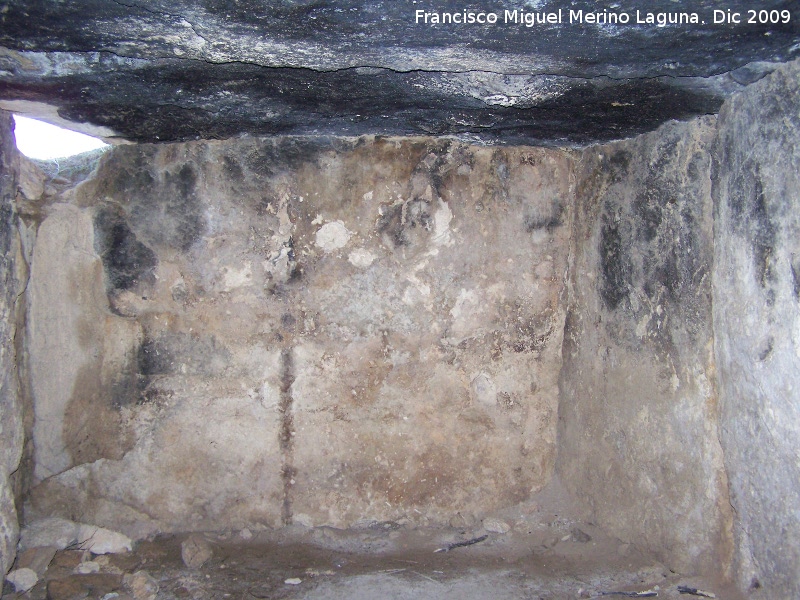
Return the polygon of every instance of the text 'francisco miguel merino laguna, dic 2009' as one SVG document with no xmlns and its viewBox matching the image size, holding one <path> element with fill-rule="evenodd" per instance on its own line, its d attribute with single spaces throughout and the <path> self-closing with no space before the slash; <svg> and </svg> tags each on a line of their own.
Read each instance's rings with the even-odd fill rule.
<svg viewBox="0 0 800 600">
<path fill-rule="evenodd" d="M 669 25 L 714 24 L 731 24 L 748 23 L 752 24 L 787 23 L 791 20 L 791 12 L 787 10 L 749 10 L 744 13 L 715 9 L 707 15 L 702 15 L 696 12 L 650 12 L 637 10 L 633 13 L 628 12 L 569 10 L 560 9 L 552 12 L 529 12 L 522 10 L 504 10 L 502 14 L 498 12 L 465 10 L 458 12 L 433 12 L 419 9 L 414 12 L 416 24 L 439 25 L 453 24 L 457 25 L 514 24 L 529 27 L 540 25 L 569 23 L 580 24 L 641 25 L 653 25 L 664 27 Z"/>
</svg>

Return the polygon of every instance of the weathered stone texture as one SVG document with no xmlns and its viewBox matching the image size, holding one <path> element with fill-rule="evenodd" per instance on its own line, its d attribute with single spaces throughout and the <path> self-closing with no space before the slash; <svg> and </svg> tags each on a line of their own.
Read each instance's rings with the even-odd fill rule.
<svg viewBox="0 0 800 600">
<path fill-rule="evenodd" d="M 710 147 L 714 134 L 714 118 L 706 118 L 684 125 L 673 123 L 630 141 L 585 150 L 576 171 L 577 204 L 573 240 L 572 270 L 561 382 L 558 473 L 567 487 L 589 505 L 597 522 L 624 540 L 651 549 L 680 571 L 726 570 L 730 549 L 726 483 L 716 425 L 717 407 L 711 314 L 712 214 L 710 196 Z"/>
<path fill-rule="evenodd" d="M 18 533 L 18 520 L 15 506 L 14 489 L 10 476 L 17 470 L 21 457 L 23 441 L 21 402 L 19 398 L 14 339 L 16 334 L 16 299 L 20 289 L 17 270 L 18 240 L 14 204 L 17 188 L 18 159 L 13 136 L 13 126 L 10 114 L 0 112 L 0 573 L 4 576 L 13 563 Z"/>
<path fill-rule="evenodd" d="M 770 68 L 767 63 L 798 57 L 799 22 L 791 0 L 726 0 L 695 0 L 684 6 L 672 0 L 649 0 L 645 5 L 602 5 L 584 0 L 502 0 L 466 4 L 451 0 L 425 4 L 392 0 L 281 1 L 223 0 L 148 0 L 144 2 L 54 2 L 50 0 L 5 0 L 0 25 L 0 107 L 92 129 L 98 134 L 145 142 L 222 139 L 240 135 L 448 135 L 500 143 L 559 146 L 598 143 L 649 131 L 666 121 L 716 112 L 726 96 Z M 491 12 L 499 19 L 496 24 L 418 21 L 417 11 L 455 14 Z M 743 15 L 755 8 L 791 15 L 754 25 L 745 21 L 715 24 L 713 11 L 723 9 Z M 640 20 L 670 13 L 670 23 Z M 626 26 L 613 17 L 623 14 L 631 19 Z M 676 11 L 683 11 L 684 21 L 675 24 Z M 558 16 L 558 22 L 542 22 L 547 16 Z"/>
<path fill-rule="evenodd" d="M 571 213 L 570 156 L 562 152 L 524 148 L 497 150 L 432 139 L 331 141 L 287 138 L 118 148 L 106 155 L 96 176 L 76 189 L 71 204 L 53 205 L 39 231 L 31 284 L 31 360 L 42 432 L 36 467 L 42 481 L 31 493 L 31 515 L 57 514 L 142 536 L 155 530 L 196 530 L 292 523 L 348 526 L 364 520 L 445 523 L 456 513 L 478 516 L 521 502 L 548 483 L 555 456 L 555 427 L 564 312 L 560 305 L 565 283 Z"/>
<path fill-rule="evenodd" d="M 731 500 L 737 516 L 736 529 L 739 582 L 755 598 L 800 598 L 800 463 L 797 456 L 800 443 L 800 203 L 800 66 L 795 61 L 730 100 L 719 115 L 719 134 L 715 150 L 714 186 L 715 228 L 714 316 L 717 360 L 721 385 L 721 437 L 731 486 Z"/>
<path fill-rule="evenodd" d="M 34 199 L 48 188 L 32 180 L 21 187 L 31 222 L 41 220 L 32 254 L 26 334 L 35 413 L 35 484 L 29 501 L 30 517 L 55 515 L 121 530 L 136 539 L 154 532 L 223 529 L 288 524 L 349 526 L 389 520 L 417 524 L 470 523 L 529 499 L 550 482 L 552 471 L 612 535 L 656 553 L 675 570 L 737 577 L 753 598 L 800 597 L 796 566 L 800 561 L 797 370 L 800 354 L 800 224 L 797 191 L 800 187 L 800 64 L 783 67 L 726 104 L 720 116 L 669 124 L 638 138 L 576 152 L 526 148 L 489 148 L 433 138 L 277 138 L 120 147 L 105 155 L 96 174 L 58 198 Z M 18 426 L 3 417 L 3 466 L 16 469 Z M 15 407 L 10 344 L 3 348 L 3 411 Z M 3 276 L 13 279 L 14 229 L 3 228 Z M 1 303 L 5 341 L 13 334 L 13 294 L 7 285 Z M 3 193 L 14 194 L 8 147 L 3 146 Z M 3 515 L 9 544 L 17 525 L 10 507 Z"/>
<path fill-rule="evenodd" d="M 93 252 L 93 230 L 91 218 L 73 206 L 58 205 L 39 228 L 31 266 L 31 281 L 29 286 L 28 343 L 35 418 L 33 433 L 35 448 L 35 479 L 40 481 L 64 471 L 75 464 L 104 458 L 120 458 L 128 445 L 126 437 L 120 430 L 120 416 L 111 403 L 118 400 L 103 395 L 105 379 L 121 380 L 126 377 L 126 360 L 135 354 L 136 326 L 109 313 L 103 287 L 101 260 Z"/>
</svg>

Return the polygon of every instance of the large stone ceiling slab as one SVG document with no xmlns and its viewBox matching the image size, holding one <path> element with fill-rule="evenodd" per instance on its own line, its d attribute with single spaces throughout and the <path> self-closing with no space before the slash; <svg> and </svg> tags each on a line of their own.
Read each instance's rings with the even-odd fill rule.
<svg viewBox="0 0 800 600">
<path fill-rule="evenodd" d="M 698 0 L 600 3 L 562 0 L 481 0 L 476 2 L 411 0 L 131 0 L 11 0 L 0 4 L 0 107 L 44 113 L 38 102 L 54 106 L 63 119 L 107 128 L 105 134 L 137 141 L 166 141 L 268 134 L 351 135 L 451 135 L 490 142 L 577 145 L 625 137 L 654 128 L 666 120 L 716 112 L 724 97 L 767 72 L 771 64 L 800 56 L 800 9 L 794 0 L 751 2 Z M 497 15 L 495 24 L 433 24 L 429 13 L 464 13 Z M 552 13 L 561 23 L 512 23 L 513 14 L 545 18 Z M 679 16 L 679 10 L 698 22 L 665 24 L 638 22 Z M 727 15 L 740 12 L 741 23 L 728 22 Z M 589 12 L 600 22 L 587 23 Z"/>
</svg>

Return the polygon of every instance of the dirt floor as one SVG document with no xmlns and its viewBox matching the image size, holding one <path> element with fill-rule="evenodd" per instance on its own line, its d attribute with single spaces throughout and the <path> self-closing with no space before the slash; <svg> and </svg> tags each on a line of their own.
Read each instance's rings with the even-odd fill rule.
<svg viewBox="0 0 800 600">
<path fill-rule="evenodd" d="M 61 600 L 85 598 L 129 600 L 158 599 L 340 599 L 425 599 L 429 598 L 558 599 L 609 597 L 691 598 L 680 586 L 729 600 L 741 599 L 732 589 L 709 579 L 683 577 L 631 546 L 609 537 L 589 523 L 579 523 L 553 515 L 552 520 L 532 526 L 518 523 L 507 533 L 488 532 L 483 526 L 439 529 L 418 529 L 392 522 L 367 524 L 361 529 L 344 531 L 328 528 L 290 527 L 274 530 L 200 534 L 201 545 L 207 543 L 214 554 L 194 570 L 183 563 L 181 545 L 189 536 L 164 536 L 137 544 L 132 553 L 99 556 L 77 549 L 57 551 L 39 583 L 26 594 L 10 593 L 7 583 L 3 600 L 15 598 Z M 452 545 L 484 538 L 480 541 L 437 552 Z"/>
</svg>

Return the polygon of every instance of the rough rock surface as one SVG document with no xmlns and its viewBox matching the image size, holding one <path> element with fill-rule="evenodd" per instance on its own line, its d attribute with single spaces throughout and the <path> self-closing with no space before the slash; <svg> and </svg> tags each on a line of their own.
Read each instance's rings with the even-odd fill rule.
<svg viewBox="0 0 800 600">
<path fill-rule="evenodd" d="M 25 550 L 21 550 L 17 558 L 16 568 L 27 568 L 33 570 L 40 578 L 45 572 L 49 566 L 59 548 L 48 546 L 40 546 Z"/>
<path fill-rule="evenodd" d="M 438 140 L 312 140 L 289 138 L 117 148 L 104 157 L 97 175 L 47 210 L 35 245 L 31 279 L 30 360 L 35 370 L 35 403 L 44 428 L 35 464 L 41 482 L 31 493 L 31 515 L 63 515 L 118 529 L 137 537 L 159 530 L 187 531 L 289 524 L 349 526 L 365 520 L 445 523 L 457 512 L 476 516 L 524 501 L 548 482 L 555 455 L 555 424 L 564 312 L 561 308 L 571 219 L 570 156 L 565 152 L 526 148 L 491 149 Z"/>
<path fill-rule="evenodd" d="M 28 524 L 22 531 L 20 543 L 20 549 L 24 551 L 36 548 L 53 548 L 62 549 L 74 546 L 97 555 L 120 553 L 131 551 L 132 543 L 128 537 L 117 532 L 92 525 L 77 523 L 64 519 L 54 517 L 38 520 Z"/>
<path fill-rule="evenodd" d="M 126 367 L 137 349 L 138 330 L 137 325 L 110 313 L 106 296 L 103 291 L 103 266 L 94 249 L 94 230 L 91 217 L 71 205 L 58 205 L 39 227 L 31 267 L 31 280 L 28 290 L 28 342 L 35 417 L 33 436 L 35 447 L 35 479 L 39 481 L 64 471 L 74 465 L 103 458 L 120 458 L 130 445 L 118 411 L 104 402 L 103 391 L 112 389 L 117 391 L 117 402 L 135 382 Z"/>
<path fill-rule="evenodd" d="M 39 224 L 28 291 L 27 346 L 36 415 L 35 485 L 28 505 L 30 517 L 54 514 L 120 528 L 138 538 L 159 531 L 235 529 L 294 524 L 399 528 L 407 524 L 473 524 L 529 498 L 551 481 L 558 433 L 560 480 L 590 507 L 593 520 L 621 538 L 619 560 L 637 547 L 652 550 L 672 568 L 726 575 L 732 563 L 742 588 L 755 598 L 797 597 L 798 421 L 793 375 L 797 371 L 798 237 L 798 64 L 785 66 L 725 104 L 721 117 L 673 123 L 633 140 L 571 152 L 527 148 L 488 148 L 435 138 L 278 138 L 118 148 L 104 157 L 99 173 L 56 199 L 53 185 L 19 184 L 29 219 Z M 3 418 L 3 460 L 13 471 L 19 456 L 15 420 Z M 570 524 L 547 544 L 587 545 L 597 537 Z M 59 585 L 117 589 L 122 579 L 100 580 L 89 574 Z M 9 492 L 0 511 L 7 548 L 16 528 Z M 11 340 L 14 288 L 6 286 L 2 334 Z M 15 193 L 7 148 L 3 145 L 3 199 Z M 14 252 L 4 252 L 2 276 L 11 275 Z M 6 344 L 2 356 L 4 381 L 11 381 Z M 144 136 L 156 136 L 162 113 Z M 16 245 L 12 227 L 0 239 Z M 12 63 L 30 55 L 2 54 Z"/>
<path fill-rule="evenodd" d="M 147 571 L 141 570 L 130 575 L 126 575 L 123 579 L 123 583 L 126 589 L 128 589 L 135 600 L 154 600 L 158 597 L 159 587 L 158 583 Z"/>
<path fill-rule="evenodd" d="M 6 580 L 13 585 L 16 592 L 26 592 L 35 586 L 39 579 L 38 575 L 34 570 L 27 568 L 23 568 L 19 569 L 16 569 L 7 575 Z"/>
<path fill-rule="evenodd" d="M 198 569 L 213 557 L 213 550 L 210 544 L 200 535 L 192 535 L 181 544 L 181 557 L 184 564 L 191 569 Z"/>
<path fill-rule="evenodd" d="M 16 220 L 15 199 L 17 190 L 18 158 L 12 131 L 11 116 L 0 111 L 0 575 L 5 575 L 13 562 L 18 533 L 18 523 L 15 501 L 14 485 L 9 477 L 17 470 L 21 458 L 23 441 L 22 413 L 16 367 L 17 363 L 15 346 L 17 295 L 22 287 L 18 283 L 17 260 L 19 249 Z"/>
<path fill-rule="evenodd" d="M 567 487 L 590 506 L 597 521 L 625 541 L 647 547 L 681 571 L 727 568 L 731 550 L 727 487 L 716 425 L 717 407 L 711 308 L 712 212 L 710 189 L 710 151 L 715 132 L 713 117 L 686 124 L 671 123 L 650 134 L 628 141 L 585 150 L 575 177 L 578 201 L 573 234 L 571 289 L 566 326 L 559 412 L 559 476 Z"/>
<path fill-rule="evenodd" d="M 800 21 L 792 0 L 762 2 L 695 0 L 687 6 L 667 0 L 653 0 L 640 7 L 612 5 L 601 11 L 596 2 L 557 0 L 500 0 L 469 5 L 470 11 L 497 13 L 498 24 L 436 25 L 415 22 L 417 9 L 462 13 L 465 4 L 449 0 L 427 5 L 407 1 L 367 0 L 248 2 L 164 0 L 94 3 L 54 3 L 47 0 L 12 0 L 5 3 L 0 23 L 0 96 L 6 108 L 79 123 L 102 134 L 147 142 L 229 137 L 239 134 L 340 134 L 458 135 L 500 142 L 570 144 L 616 139 L 652 129 L 666 120 L 717 111 L 723 96 L 763 74 L 763 61 L 785 61 L 797 56 Z M 696 12 L 698 23 L 666 24 L 637 22 L 676 11 Z M 778 23 L 748 24 L 746 10 L 774 10 Z M 744 14 L 743 22 L 714 24 L 714 8 Z M 561 11 L 561 23 L 522 24 L 523 14 L 541 17 Z M 628 14 L 631 23 L 602 22 L 606 12 Z M 587 23 L 585 13 L 599 12 L 599 22 Z M 569 11 L 582 12 L 578 23 Z M 506 22 L 506 10 L 518 20 Z"/>
<path fill-rule="evenodd" d="M 800 65 L 795 62 L 732 99 L 719 116 L 719 134 L 715 154 L 714 187 L 717 238 L 715 247 L 714 310 L 717 361 L 721 384 L 721 435 L 731 487 L 731 500 L 737 514 L 736 529 L 740 584 L 755 598 L 800 598 L 800 519 L 800 464 L 797 457 L 800 437 L 800 197 Z"/>
</svg>

